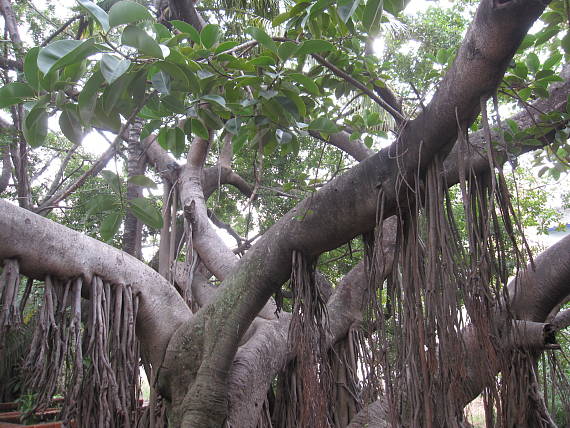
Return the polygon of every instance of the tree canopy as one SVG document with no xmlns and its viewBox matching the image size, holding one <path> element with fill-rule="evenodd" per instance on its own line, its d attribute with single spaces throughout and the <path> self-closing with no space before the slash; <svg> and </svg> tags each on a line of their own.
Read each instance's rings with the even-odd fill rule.
<svg viewBox="0 0 570 428">
<path fill-rule="evenodd" d="M 28 411 L 45 408 L 62 391 L 65 396 L 61 417 L 84 426 L 269 427 L 468 426 L 464 408 L 481 394 L 487 426 L 552 427 L 569 423 L 568 365 L 557 357 L 567 346 L 559 333 L 569 325 L 570 241 L 568 236 L 538 255 L 525 235 L 531 226 L 542 232 L 563 220 L 548 199 L 569 199 L 567 188 L 548 197 L 541 186 L 568 183 L 570 96 L 569 1 L 505 0 L 459 1 L 451 5 L 433 4 L 413 14 L 406 11 L 407 0 L 202 1 L 77 0 L 67 8 L 48 0 L 45 6 L 0 0 L 5 37 L 0 66 L 0 149 L 2 160 L 0 183 L 0 352 L 6 356 L 15 342 L 25 356 L 9 358 L 0 375 L 13 378 L 0 393 L 32 397 Z M 141 411 L 138 401 L 138 365 L 142 365 L 151 385 L 149 404 Z"/>
</svg>

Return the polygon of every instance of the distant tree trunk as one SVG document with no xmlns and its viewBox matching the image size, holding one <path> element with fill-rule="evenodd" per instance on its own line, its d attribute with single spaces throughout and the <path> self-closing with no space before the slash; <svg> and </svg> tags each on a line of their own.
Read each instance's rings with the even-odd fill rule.
<svg viewBox="0 0 570 428">
<path fill-rule="evenodd" d="M 127 167 L 128 173 L 127 194 L 127 201 L 131 200 L 135 198 L 142 197 L 142 187 L 132 182 L 131 178 L 135 176 L 144 175 L 146 164 L 146 159 L 142 150 L 142 146 L 139 142 L 143 124 L 142 120 L 137 119 L 129 129 L 128 142 L 128 156 Z M 142 259 L 142 222 L 133 214 L 131 210 L 127 210 L 124 227 L 122 250 L 139 259 Z"/>
</svg>

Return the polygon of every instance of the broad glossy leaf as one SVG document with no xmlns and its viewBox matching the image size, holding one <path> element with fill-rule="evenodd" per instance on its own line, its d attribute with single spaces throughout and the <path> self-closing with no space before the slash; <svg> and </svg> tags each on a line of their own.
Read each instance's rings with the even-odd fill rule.
<svg viewBox="0 0 570 428">
<path fill-rule="evenodd" d="M 163 40 L 171 38 L 172 35 L 166 26 L 160 23 L 155 23 L 153 26 L 155 30 L 156 34 L 158 40 Z"/>
<path fill-rule="evenodd" d="M 82 91 L 80 93 L 78 98 L 79 108 L 79 114 L 81 119 L 85 125 L 89 125 L 94 116 L 98 95 L 98 91 L 104 81 L 104 78 L 100 71 L 96 71 L 85 84 Z"/>
<path fill-rule="evenodd" d="M 121 186 L 121 180 L 119 176 L 114 172 L 109 170 L 102 170 L 101 174 L 103 178 L 115 193 L 119 194 L 121 190 L 120 188 Z"/>
<path fill-rule="evenodd" d="M 205 139 L 209 139 L 209 133 L 207 129 L 201 121 L 197 119 L 192 118 L 189 122 L 190 124 L 190 132 L 198 137 Z"/>
<path fill-rule="evenodd" d="M 33 88 L 29 85 L 25 83 L 17 82 L 12 82 L 0 88 L 0 108 L 4 108 L 12 105 L 21 103 L 26 100 L 30 99 L 36 96 L 36 93 Z"/>
<path fill-rule="evenodd" d="M 360 0 L 342 0 L 337 3 L 337 11 L 338 15 L 345 24 L 350 18 L 351 18 L 359 4 L 360 4 Z"/>
<path fill-rule="evenodd" d="M 76 0 L 80 7 L 96 20 L 99 24 L 103 30 L 103 31 L 108 32 L 110 28 L 109 21 L 109 17 L 107 13 L 100 7 L 91 1 L 87 0 Z"/>
<path fill-rule="evenodd" d="M 255 67 L 257 66 L 262 67 L 267 66 L 271 66 L 276 64 L 274 59 L 272 57 L 265 55 L 261 55 L 247 62 L 247 65 L 251 67 Z"/>
<path fill-rule="evenodd" d="M 564 50 L 566 54 L 570 54 L 570 30 L 562 39 L 560 43 L 561 43 L 561 46 Z"/>
<path fill-rule="evenodd" d="M 175 92 L 168 95 L 161 97 L 161 103 L 164 108 L 169 110 L 174 113 L 183 114 L 187 113 L 187 109 L 184 103 L 185 92 Z"/>
<path fill-rule="evenodd" d="M 250 35 L 261 45 L 267 49 L 277 54 L 278 51 L 276 43 L 272 39 L 265 31 L 260 28 L 254 27 L 248 27 L 245 32 Z"/>
<path fill-rule="evenodd" d="M 226 41 L 217 46 L 214 52 L 215 54 L 219 54 L 227 51 L 239 45 L 240 44 L 236 41 Z"/>
<path fill-rule="evenodd" d="M 78 110 L 78 106 L 74 104 L 69 104 L 65 106 L 60 115 L 59 122 L 60 128 L 63 133 L 71 142 L 76 143 L 81 143 L 84 134 L 79 115 Z"/>
<path fill-rule="evenodd" d="M 124 1 L 120 1 L 114 4 L 109 11 L 109 23 L 110 27 L 115 27 L 124 24 L 128 24 L 142 20 L 148 20 L 152 19 L 152 16 L 146 7 L 141 4 L 126 0 Z"/>
<path fill-rule="evenodd" d="M 385 10 L 393 15 L 396 15 L 404 9 L 409 2 L 411 0 L 384 0 L 384 10 Z"/>
<path fill-rule="evenodd" d="M 295 54 L 299 47 L 299 45 L 295 43 L 290 41 L 287 41 L 280 44 L 278 50 L 278 55 L 281 59 L 283 61 L 287 60 L 289 58 Z"/>
<path fill-rule="evenodd" d="M 536 54 L 532 52 L 528 54 L 526 59 L 525 62 L 530 72 L 535 73 L 537 72 L 540 66 L 540 61 L 537 55 Z"/>
<path fill-rule="evenodd" d="M 103 104 L 106 114 L 112 114 L 116 113 L 114 108 L 118 105 L 119 101 L 132 81 L 136 77 L 136 73 L 129 73 L 125 74 L 119 78 L 112 84 L 107 87 L 104 92 L 102 98 Z"/>
<path fill-rule="evenodd" d="M 241 126 L 241 120 L 238 118 L 233 118 L 225 122 L 224 128 L 230 133 L 234 135 L 238 133 Z"/>
<path fill-rule="evenodd" d="M 369 35 L 374 36 L 379 32 L 380 27 L 380 23 L 384 6 L 384 0 L 368 0 L 365 7 L 362 22 L 364 29 Z"/>
<path fill-rule="evenodd" d="M 116 198 L 112 195 L 106 194 L 104 195 L 97 195 L 89 199 L 86 205 L 87 208 L 86 215 L 87 216 L 102 212 L 116 210 L 117 206 L 118 206 Z"/>
<path fill-rule="evenodd" d="M 134 215 L 146 225 L 155 229 L 160 229 L 163 225 L 163 219 L 161 213 L 158 209 L 152 202 L 152 201 L 146 198 L 134 198 L 128 201 L 129 207 Z"/>
<path fill-rule="evenodd" d="M 223 128 L 224 124 L 218 115 L 208 109 L 202 109 L 198 111 L 198 115 L 207 128 L 214 130 L 218 130 Z"/>
<path fill-rule="evenodd" d="M 142 29 L 133 25 L 128 25 L 123 32 L 121 40 L 122 44 L 136 48 L 141 54 L 155 58 L 163 59 L 163 53 L 158 43 Z"/>
<path fill-rule="evenodd" d="M 48 129 L 48 114 L 45 106 L 43 104 L 36 105 L 27 115 L 24 121 L 23 133 L 27 143 L 32 147 L 37 147 L 43 144 L 47 135 Z"/>
<path fill-rule="evenodd" d="M 128 181 L 133 184 L 143 187 L 148 188 L 157 188 L 157 186 L 155 182 L 149 178 L 143 175 L 136 175 L 131 177 Z"/>
<path fill-rule="evenodd" d="M 217 95 L 205 95 L 200 98 L 205 101 L 214 103 L 225 109 L 226 107 L 226 103 L 225 99 L 221 96 Z"/>
<path fill-rule="evenodd" d="M 152 76 L 151 81 L 153 86 L 158 92 L 166 95 L 170 94 L 171 83 L 171 79 L 169 74 L 163 71 L 159 71 Z"/>
<path fill-rule="evenodd" d="M 101 237 L 104 241 L 108 241 L 113 238 L 119 229 L 122 222 L 123 216 L 122 212 L 112 212 L 105 215 L 100 227 L 100 233 Z"/>
<path fill-rule="evenodd" d="M 315 39 L 313 40 L 308 40 L 302 43 L 299 48 L 295 54 L 296 56 L 313 54 L 317 53 L 328 52 L 334 49 L 334 46 L 330 42 L 323 40 Z"/>
<path fill-rule="evenodd" d="M 320 91 L 318 87 L 315 83 L 314 80 L 300 73 L 295 73 L 288 75 L 288 78 L 298 83 L 309 93 L 316 96 L 320 95 Z"/>
<path fill-rule="evenodd" d="M 95 112 L 93 120 L 93 126 L 98 127 L 114 132 L 119 132 L 121 125 L 121 120 L 120 116 L 118 112 L 110 111 L 103 108 L 103 104 L 101 100 L 96 104 Z"/>
<path fill-rule="evenodd" d="M 38 54 L 37 61 L 38 68 L 45 74 L 76 62 L 79 62 L 92 55 L 101 51 L 101 47 L 95 44 L 94 39 L 88 39 L 83 41 L 79 40 L 58 40 L 41 49 Z"/>
<path fill-rule="evenodd" d="M 191 25 L 183 21 L 178 20 L 174 20 L 169 22 L 177 29 L 183 33 L 185 33 L 189 35 L 191 40 L 195 42 L 196 43 L 200 43 L 200 35 L 196 29 Z"/>
<path fill-rule="evenodd" d="M 41 47 L 34 47 L 28 51 L 25 57 L 23 66 L 24 70 L 24 74 L 28 83 L 36 90 L 40 90 L 40 84 L 42 76 L 38 67 L 37 60 L 38 55 Z"/>
<path fill-rule="evenodd" d="M 101 59 L 100 66 L 100 70 L 108 84 L 112 84 L 114 82 L 120 77 L 129 69 L 131 62 L 127 59 L 122 59 L 115 56 L 114 55 L 104 54 Z"/>
<path fill-rule="evenodd" d="M 200 40 L 202 44 L 206 49 L 210 49 L 216 44 L 219 39 L 220 35 L 221 35 L 219 26 L 214 24 L 207 24 L 202 30 L 200 34 Z"/>
<path fill-rule="evenodd" d="M 308 129 L 314 131 L 322 132 L 328 134 L 332 134 L 338 132 L 339 130 L 338 126 L 334 122 L 329 119 L 325 117 L 319 117 L 310 123 Z"/>
<path fill-rule="evenodd" d="M 275 27 L 279 26 L 280 25 L 286 21 L 291 17 L 291 11 L 287 11 L 287 12 L 282 13 L 275 17 L 272 21 L 272 26 Z"/>
</svg>

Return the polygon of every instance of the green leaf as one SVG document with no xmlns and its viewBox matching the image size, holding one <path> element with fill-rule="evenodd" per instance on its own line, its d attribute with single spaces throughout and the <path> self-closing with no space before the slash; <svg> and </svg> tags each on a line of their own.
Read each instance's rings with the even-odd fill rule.
<svg viewBox="0 0 570 428">
<path fill-rule="evenodd" d="M 317 53 L 328 52 L 334 49 L 334 45 L 329 42 L 324 40 L 315 39 L 313 40 L 308 40 L 302 43 L 299 48 L 295 54 L 296 56 L 313 54 Z"/>
<path fill-rule="evenodd" d="M 570 32 L 566 32 L 568 33 L 561 39 L 561 46 L 564 50 L 566 54 L 570 54 Z"/>
<path fill-rule="evenodd" d="M 385 10 L 395 16 L 404 9 L 409 2 L 411 0 L 384 0 L 384 10 Z"/>
<path fill-rule="evenodd" d="M 215 54 L 219 54 L 227 51 L 239 45 L 240 44 L 236 41 L 226 41 L 217 46 L 214 52 Z"/>
<path fill-rule="evenodd" d="M 126 0 L 124 1 L 119 1 L 112 6 L 109 12 L 108 18 L 110 27 L 115 27 L 124 24 L 128 24 L 142 20 L 148 20 L 152 19 L 152 16 L 146 7 L 141 4 Z"/>
<path fill-rule="evenodd" d="M 109 17 L 107 13 L 100 7 L 94 3 L 88 0 L 76 0 L 80 7 L 96 20 L 102 28 L 104 32 L 108 32 L 110 28 L 109 21 Z"/>
<path fill-rule="evenodd" d="M 37 64 L 37 58 L 41 47 L 34 47 L 28 51 L 25 57 L 23 67 L 25 76 L 28 83 L 36 90 L 40 90 L 41 74 Z"/>
<path fill-rule="evenodd" d="M 155 58 L 163 59 L 163 54 L 159 44 L 142 29 L 133 25 L 129 25 L 124 29 L 121 40 L 122 44 L 136 48 L 141 54 Z"/>
<path fill-rule="evenodd" d="M 59 121 L 60 128 L 63 133 L 71 142 L 76 143 L 80 143 L 82 140 L 84 135 L 78 111 L 78 106 L 74 104 L 67 104 L 62 111 L 60 116 Z"/>
<path fill-rule="evenodd" d="M 111 212 L 106 215 L 101 224 L 100 229 L 100 233 L 101 237 L 104 241 L 108 241 L 112 239 L 118 231 L 123 219 L 123 214 L 119 212 Z"/>
<path fill-rule="evenodd" d="M 121 179 L 115 172 L 108 170 L 102 170 L 101 174 L 103 178 L 115 193 L 120 194 L 121 192 Z"/>
<path fill-rule="evenodd" d="M 442 65 L 446 64 L 447 60 L 449 56 L 449 52 L 445 49 L 442 48 L 437 51 L 436 58 L 437 63 Z"/>
<path fill-rule="evenodd" d="M 537 55 L 536 54 L 532 52 L 528 54 L 526 59 L 525 62 L 528 68 L 531 73 L 536 73 L 538 70 L 540 66 L 540 61 Z"/>
<path fill-rule="evenodd" d="M 170 39 L 172 35 L 171 34 L 168 28 L 164 25 L 159 23 L 155 23 L 153 26 L 155 30 L 156 34 L 157 40 L 161 40 Z"/>
<path fill-rule="evenodd" d="M 177 29 L 183 33 L 190 35 L 190 39 L 196 43 L 200 43 L 200 35 L 196 29 L 191 25 L 183 21 L 178 20 L 174 20 L 169 22 Z"/>
<path fill-rule="evenodd" d="M 521 62 L 517 62 L 512 72 L 517 76 L 522 79 L 526 79 L 528 75 L 528 70 L 527 66 L 523 63 Z"/>
<path fill-rule="evenodd" d="M 223 128 L 224 124 L 218 115 L 208 109 L 201 109 L 198 113 L 200 118 L 208 129 L 218 130 Z"/>
<path fill-rule="evenodd" d="M 171 83 L 171 79 L 169 74 L 163 71 L 159 71 L 152 76 L 151 81 L 153 86 L 158 92 L 166 95 L 170 94 Z"/>
<path fill-rule="evenodd" d="M 277 45 L 267 33 L 263 29 L 256 27 L 248 27 L 245 32 L 250 35 L 262 46 L 276 54 L 278 53 Z"/>
<path fill-rule="evenodd" d="M 21 103 L 27 100 L 36 96 L 34 89 L 29 85 L 25 83 L 17 82 L 12 82 L 0 88 L 0 108 L 4 108 L 12 105 Z"/>
<path fill-rule="evenodd" d="M 360 0 L 342 0 L 337 3 L 337 11 L 338 15 L 345 24 L 350 18 L 351 18 L 359 4 L 360 4 Z"/>
<path fill-rule="evenodd" d="M 286 41 L 286 42 L 280 44 L 279 48 L 278 49 L 278 56 L 280 57 L 282 61 L 285 61 L 296 53 L 298 46 L 296 43 L 290 41 Z"/>
<path fill-rule="evenodd" d="M 190 129 L 191 133 L 197 136 L 197 137 L 205 139 L 209 139 L 209 133 L 207 129 L 201 121 L 197 119 L 192 118 L 191 120 L 190 118 Z"/>
<path fill-rule="evenodd" d="M 320 91 L 314 80 L 300 73 L 295 73 L 288 75 L 288 78 L 298 83 L 309 93 L 316 96 L 320 95 Z"/>
<path fill-rule="evenodd" d="M 275 61 L 272 57 L 264 55 L 261 55 L 247 62 L 248 67 L 249 66 L 256 67 L 262 67 L 275 65 Z"/>
<path fill-rule="evenodd" d="M 38 103 L 27 115 L 24 121 L 23 133 L 27 143 L 32 147 L 37 147 L 43 144 L 47 135 L 48 129 L 48 114 L 43 103 Z"/>
<path fill-rule="evenodd" d="M 90 124 L 93 118 L 98 96 L 98 91 L 104 81 L 104 77 L 100 71 L 96 71 L 86 83 L 83 88 L 78 97 L 79 113 L 81 119 L 85 125 Z"/>
<path fill-rule="evenodd" d="M 275 27 L 279 26 L 280 25 L 289 19 L 291 15 L 290 14 L 291 11 L 287 11 L 287 12 L 282 13 L 275 17 L 272 21 L 272 26 Z"/>
<path fill-rule="evenodd" d="M 157 186 L 155 182 L 149 178 L 143 175 L 136 175 L 131 177 L 130 177 L 128 181 L 133 184 L 136 185 L 147 188 L 157 188 Z"/>
<path fill-rule="evenodd" d="M 570 95 L 567 96 L 566 112 L 569 114 L 570 114 Z"/>
<path fill-rule="evenodd" d="M 544 62 L 543 67 L 545 69 L 551 69 L 558 65 L 564 56 L 559 52 L 555 52 Z"/>
<path fill-rule="evenodd" d="M 207 24 L 202 30 L 200 34 L 200 40 L 202 44 L 206 49 L 210 49 L 216 44 L 219 39 L 221 35 L 219 26 L 214 24 Z"/>
<path fill-rule="evenodd" d="M 79 62 L 93 54 L 100 52 L 100 46 L 95 44 L 94 39 L 88 39 L 83 41 L 77 40 L 58 40 L 41 49 L 38 54 L 37 61 L 38 68 L 46 75 L 51 71 L 56 70 L 76 62 Z"/>
<path fill-rule="evenodd" d="M 319 117 L 310 123 L 308 129 L 313 131 L 322 132 L 327 134 L 331 134 L 339 132 L 339 128 L 334 122 L 327 118 L 323 117 Z"/>
<path fill-rule="evenodd" d="M 130 209 L 135 216 L 145 224 L 150 227 L 156 229 L 162 228 L 163 224 L 163 219 L 161 213 L 152 202 L 152 201 L 146 198 L 134 198 L 128 201 Z"/>
<path fill-rule="evenodd" d="M 100 66 L 100 70 L 108 84 L 111 84 L 125 73 L 129 69 L 131 62 L 127 59 L 122 59 L 112 55 L 104 54 L 101 59 Z"/>
<path fill-rule="evenodd" d="M 208 102 L 212 102 L 216 104 L 225 109 L 226 109 L 226 102 L 224 98 L 218 95 L 205 95 L 201 97 L 201 99 Z"/>
<path fill-rule="evenodd" d="M 239 131 L 241 126 L 241 122 L 240 119 L 236 118 L 231 118 L 233 119 L 230 119 L 225 123 L 224 128 L 230 133 L 236 135 Z"/>
<path fill-rule="evenodd" d="M 117 208 L 118 204 L 115 197 L 112 195 L 104 194 L 106 195 L 97 195 L 93 197 L 87 202 L 86 207 L 87 208 L 86 215 L 88 217 L 94 214 L 109 211 L 113 211 Z"/>
<path fill-rule="evenodd" d="M 371 36 L 375 36 L 379 31 L 383 8 L 383 0 L 368 0 L 365 7 L 363 15 L 362 23 L 366 32 Z"/>
</svg>

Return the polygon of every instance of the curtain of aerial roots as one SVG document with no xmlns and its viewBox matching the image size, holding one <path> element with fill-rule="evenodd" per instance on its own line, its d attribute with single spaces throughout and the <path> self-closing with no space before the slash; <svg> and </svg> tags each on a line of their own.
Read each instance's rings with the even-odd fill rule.
<svg viewBox="0 0 570 428">
<path fill-rule="evenodd" d="M 77 426 L 122 427 L 132 426 L 136 423 L 138 399 L 138 345 L 134 330 L 138 301 L 130 286 L 114 285 L 94 276 L 90 284 L 85 284 L 82 278 L 63 281 L 47 276 L 45 280 L 43 302 L 30 322 L 36 324 L 29 352 L 23 364 L 24 391 L 34 395 L 35 409 L 40 410 L 49 406 L 53 396 L 59 393 L 64 395 L 62 419 L 68 422 L 75 419 Z M 19 309 L 15 302 L 20 282 L 17 261 L 5 259 L 0 284 L 2 291 L 2 331 L 14 325 Z M 31 282 L 29 281 L 22 298 L 27 299 Z M 82 291 L 89 296 L 89 301 L 81 301 Z M 21 301 L 20 307 L 25 306 L 25 301 Z"/>
<path fill-rule="evenodd" d="M 374 240 L 368 239 L 368 259 L 371 294 L 369 307 L 365 314 L 361 361 L 364 381 L 363 398 L 367 403 L 383 397 L 390 409 L 389 423 L 393 426 L 435 427 L 461 427 L 466 425 L 462 408 L 457 403 L 467 371 L 492 378 L 497 367 L 501 370 L 500 380 L 484 392 L 488 427 L 539 427 L 551 426 L 536 387 L 536 377 L 531 356 L 521 351 L 501 351 L 501 343 L 511 325 L 506 295 L 507 279 L 525 262 L 516 242 L 516 221 L 502 172 L 478 178 L 462 164 L 459 189 L 453 193 L 448 192 L 440 159 L 435 159 L 421 183 L 400 182 L 409 189 L 408 200 L 398 208 L 400 220 L 395 265 L 387 281 L 375 268 L 382 240 L 380 226 Z M 490 359 L 469 360 L 465 347 L 466 335 L 475 335 L 475 341 Z M 382 220 L 382 197 L 380 193 L 378 219 Z M 466 368 L 465 361 L 477 364 Z"/>
<path fill-rule="evenodd" d="M 276 395 L 277 403 L 276 416 L 277 426 L 282 428 L 303 427 L 325 428 L 330 426 L 328 403 L 330 391 L 330 368 L 328 364 L 326 350 L 326 336 L 327 322 L 326 303 L 315 279 L 315 264 L 298 251 L 293 251 L 292 259 L 291 288 L 293 292 L 294 305 L 288 340 L 296 357 L 280 375 Z"/>
</svg>

